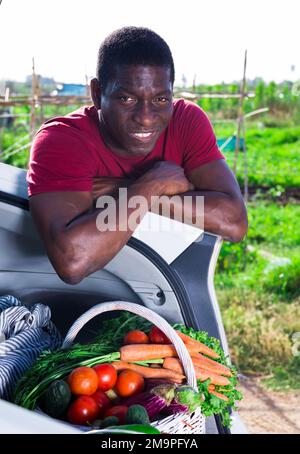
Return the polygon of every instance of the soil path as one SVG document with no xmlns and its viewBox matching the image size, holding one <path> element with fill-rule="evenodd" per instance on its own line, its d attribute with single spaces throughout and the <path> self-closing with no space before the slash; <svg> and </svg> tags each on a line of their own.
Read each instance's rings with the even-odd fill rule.
<svg viewBox="0 0 300 454">
<path fill-rule="evenodd" d="M 293 392 L 283 393 L 265 390 L 262 386 L 257 378 L 243 378 L 240 382 L 240 389 L 243 393 L 244 397 L 243 401 L 239 405 L 239 414 L 247 426 L 249 433 L 254 434 L 300 434 L 300 392 Z"/>
</svg>

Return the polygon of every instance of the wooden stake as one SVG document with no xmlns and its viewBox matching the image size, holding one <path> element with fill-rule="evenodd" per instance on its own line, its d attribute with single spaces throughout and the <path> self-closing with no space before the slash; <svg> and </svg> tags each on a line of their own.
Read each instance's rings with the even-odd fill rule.
<svg viewBox="0 0 300 454">
<path fill-rule="evenodd" d="M 248 203 L 248 169 L 247 150 L 246 146 L 245 127 L 245 118 L 242 125 L 243 146 L 244 169 L 244 200 L 247 206 Z"/>
<path fill-rule="evenodd" d="M 5 97 L 4 101 L 7 102 L 9 102 L 10 94 L 10 88 L 8 87 L 6 87 L 5 92 Z"/>
<path fill-rule="evenodd" d="M 243 110 L 244 106 L 245 91 L 246 81 L 246 77 L 247 55 L 247 50 L 245 50 L 244 63 L 243 79 L 242 80 L 240 98 L 239 102 L 238 115 L 238 121 L 237 130 L 236 143 L 234 159 L 233 168 L 233 173 L 236 174 L 237 166 L 237 162 L 239 150 L 240 142 L 240 138 L 242 127 L 244 120 L 244 114 Z"/>
<path fill-rule="evenodd" d="M 90 97 L 90 91 L 89 82 L 89 78 L 87 74 L 85 75 L 86 87 L 86 96 L 89 97 Z"/>
<path fill-rule="evenodd" d="M 32 93 L 31 108 L 30 127 L 30 139 L 32 140 L 33 137 L 35 132 L 36 116 L 36 86 L 35 67 L 34 58 L 32 58 Z"/>
<path fill-rule="evenodd" d="M 193 84 L 193 89 L 192 90 L 194 94 L 196 91 L 196 79 L 197 75 L 195 74 L 194 73 Z"/>
</svg>

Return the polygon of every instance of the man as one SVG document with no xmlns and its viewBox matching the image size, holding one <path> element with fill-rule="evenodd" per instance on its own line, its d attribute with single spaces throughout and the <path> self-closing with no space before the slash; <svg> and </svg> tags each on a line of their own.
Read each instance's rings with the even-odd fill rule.
<svg viewBox="0 0 300 454">
<path fill-rule="evenodd" d="M 242 240 L 247 230 L 247 215 L 238 184 L 217 147 L 215 137 L 208 119 L 200 107 L 182 100 L 173 100 L 174 66 L 171 52 L 165 41 L 149 29 L 133 27 L 125 27 L 109 35 L 101 46 L 98 54 L 97 79 L 91 80 L 91 92 L 94 106 L 85 107 L 65 117 L 53 119 L 45 123 L 37 134 L 32 148 L 28 177 L 31 212 L 44 242 L 50 260 L 61 279 L 70 284 L 76 284 L 90 274 L 104 267 L 128 241 L 132 234 L 132 229 L 99 230 L 96 224 L 100 209 L 95 208 L 94 203 L 99 195 L 114 194 L 117 208 L 120 203 L 117 193 L 118 188 L 128 188 L 128 201 L 136 196 L 143 196 L 146 201 L 146 208 L 140 216 L 140 220 L 148 210 L 161 211 L 163 206 L 156 207 L 152 202 L 154 196 L 167 196 L 180 195 L 179 200 L 187 193 L 192 196 L 193 203 L 185 214 L 186 222 L 197 222 L 194 202 L 197 196 L 204 196 L 204 229 L 234 242 Z M 128 207 L 127 217 L 132 214 L 133 208 Z M 117 219 L 118 226 L 123 220 Z"/>
</svg>

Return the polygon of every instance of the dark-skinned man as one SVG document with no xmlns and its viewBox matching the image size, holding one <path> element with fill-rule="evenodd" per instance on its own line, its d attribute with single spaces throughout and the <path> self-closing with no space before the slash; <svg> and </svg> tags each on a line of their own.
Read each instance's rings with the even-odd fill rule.
<svg viewBox="0 0 300 454">
<path fill-rule="evenodd" d="M 60 278 L 70 284 L 77 284 L 86 276 L 104 267 L 128 241 L 133 232 L 131 228 L 100 231 L 96 224 L 100 209 L 95 208 L 95 200 L 102 195 L 114 194 L 118 209 L 118 189 L 126 187 L 128 200 L 135 196 L 142 196 L 146 201 L 146 207 L 140 215 L 139 221 L 149 211 L 163 212 L 163 203 L 158 206 L 152 203 L 153 197 L 179 195 L 179 202 L 187 195 L 192 196 L 193 202 L 184 214 L 185 222 L 200 225 L 203 219 L 197 224 L 196 196 L 204 196 L 204 229 L 233 242 L 241 241 L 247 232 L 247 214 L 239 187 L 217 146 L 215 136 L 206 114 L 197 105 L 182 100 L 173 100 L 174 66 L 171 51 L 163 39 L 148 28 L 126 27 L 113 33 L 105 39 L 99 50 L 96 78 L 91 81 L 91 92 L 94 105 L 85 107 L 66 116 L 50 120 L 43 125 L 36 136 L 32 147 L 28 178 L 31 213 L 46 247 L 49 258 Z M 135 210 L 128 207 L 127 217 Z"/>
</svg>

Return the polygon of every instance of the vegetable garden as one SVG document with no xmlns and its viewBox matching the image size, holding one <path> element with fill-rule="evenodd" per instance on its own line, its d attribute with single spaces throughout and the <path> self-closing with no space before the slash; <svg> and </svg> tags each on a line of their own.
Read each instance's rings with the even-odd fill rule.
<svg viewBox="0 0 300 454">
<path fill-rule="evenodd" d="M 288 82 L 278 85 L 257 80 L 249 88 L 255 92 L 255 98 L 245 100 L 245 112 L 267 105 L 270 109 L 269 113 L 246 123 L 246 142 L 248 162 L 249 200 L 248 208 L 249 218 L 249 231 L 246 239 L 240 244 L 223 243 L 218 263 L 215 280 L 217 293 L 234 362 L 241 373 L 266 375 L 266 385 L 279 390 L 300 388 L 300 356 L 293 355 L 293 335 L 300 332 L 300 235 L 299 230 L 300 208 L 300 129 L 298 125 L 300 117 L 300 97 L 293 93 L 292 84 Z M 2 161 L 26 169 L 29 153 L 27 120 L 20 116 L 8 127 L 0 127 L 0 148 Z M 229 137 L 237 127 L 233 124 L 217 122 L 236 115 L 238 99 L 228 100 L 203 99 L 199 102 L 213 120 L 217 138 Z M 79 106 L 48 106 L 43 110 L 46 118 L 73 110 Z M 238 84 L 224 85 L 196 87 L 196 91 L 230 91 L 237 94 Z M 242 188 L 244 179 L 243 155 L 240 151 L 237 169 L 237 177 Z M 29 114 L 29 107 L 14 107 L 13 114 Z M 225 155 L 229 166 L 233 166 L 233 152 L 225 151 Z"/>
</svg>

